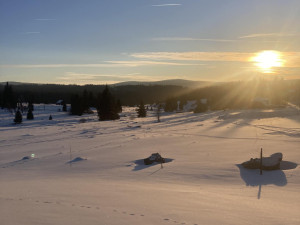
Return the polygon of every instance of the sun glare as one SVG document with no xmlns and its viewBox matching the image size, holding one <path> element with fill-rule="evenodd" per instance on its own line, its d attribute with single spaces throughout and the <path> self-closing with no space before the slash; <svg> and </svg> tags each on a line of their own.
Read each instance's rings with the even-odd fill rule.
<svg viewBox="0 0 300 225">
<path fill-rule="evenodd" d="M 274 67 L 282 67 L 284 62 L 282 58 L 282 54 L 280 53 L 281 52 L 268 50 L 269 51 L 264 51 L 257 53 L 257 55 L 256 56 L 251 58 L 251 61 L 254 62 L 255 65 L 258 66 L 263 73 L 274 73 Z"/>
</svg>

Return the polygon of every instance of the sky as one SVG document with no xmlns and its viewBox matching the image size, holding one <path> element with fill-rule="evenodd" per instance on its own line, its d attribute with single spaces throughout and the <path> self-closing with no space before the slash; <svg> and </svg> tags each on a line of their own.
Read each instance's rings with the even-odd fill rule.
<svg viewBox="0 0 300 225">
<path fill-rule="evenodd" d="M 40 83 L 81 84 L 109 84 L 126 81 L 155 81 L 169 79 L 182 79 L 208 81 L 227 81 L 252 79 L 257 77 L 293 79 L 300 79 L 300 0 L 294 0 L 25 0 L 0 0 L 0 82 L 10 81 Z M 271 63 L 268 69 L 263 68 L 262 63 L 254 61 L 263 57 L 258 53 L 265 51 L 276 52 L 275 59 L 281 63 Z"/>
</svg>

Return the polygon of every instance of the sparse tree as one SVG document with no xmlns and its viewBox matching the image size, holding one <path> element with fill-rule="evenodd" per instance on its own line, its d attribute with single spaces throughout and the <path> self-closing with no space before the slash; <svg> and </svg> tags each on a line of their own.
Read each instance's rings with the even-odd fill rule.
<svg viewBox="0 0 300 225">
<path fill-rule="evenodd" d="M 67 112 L 67 106 L 65 102 L 63 104 L 62 110 L 65 112 Z"/>
<path fill-rule="evenodd" d="M 138 116 L 139 117 L 146 117 L 146 113 L 147 115 L 146 111 L 145 106 L 142 100 L 137 110 Z"/>
<path fill-rule="evenodd" d="M 28 104 L 28 112 L 29 110 L 34 111 L 34 106 L 32 102 L 30 101 Z"/>
<path fill-rule="evenodd" d="M 161 108 L 161 104 L 157 104 L 156 113 L 157 118 L 157 122 L 160 122 L 160 118 L 161 110 L 162 106 Z"/>
<path fill-rule="evenodd" d="M 17 109 L 17 113 L 16 111 L 14 122 L 17 124 L 22 123 L 22 118 L 23 120 L 22 115 L 22 114 L 19 109 L 18 111 Z"/>
<path fill-rule="evenodd" d="M 34 118 L 33 114 L 31 109 L 28 109 L 27 116 L 27 120 L 33 120 Z"/>
</svg>

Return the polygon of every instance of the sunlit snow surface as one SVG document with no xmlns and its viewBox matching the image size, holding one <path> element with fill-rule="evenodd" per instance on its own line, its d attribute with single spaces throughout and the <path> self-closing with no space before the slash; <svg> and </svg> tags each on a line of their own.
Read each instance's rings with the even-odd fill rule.
<svg viewBox="0 0 300 225">
<path fill-rule="evenodd" d="M 34 120 L 26 120 L 26 114 L 23 115 L 23 124 L 13 125 L 14 115 L 4 110 L 0 110 L 0 208 L 1 224 L 10 225 L 54 224 L 69 225 L 90 224 L 123 225 L 184 224 L 188 225 L 203 224 L 300 224 L 300 139 L 300 112 L 292 108 L 268 110 L 216 111 L 199 114 L 187 113 L 162 113 L 161 122 L 157 123 L 155 112 L 148 112 L 147 118 L 136 118 L 135 108 L 125 108 L 120 120 L 99 122 L 96 115 L 72 116 L 60 111 L 61 106 L 51 105 L 35 105 Z M 264 171 L 261 177 L 258 170 L 245 170 L 239 164 L 251 158 L 259 157 L 261 147 L 266 157 L 276 152 L 283 152 L 283 160 L 293 164 L 286 164 L 284 170 Z M 157 152 L 169 160 L 164 164 L 143 165 L 142 160 Z M 53 120 L 48 120 L 51 113 Z"/>
</svg>

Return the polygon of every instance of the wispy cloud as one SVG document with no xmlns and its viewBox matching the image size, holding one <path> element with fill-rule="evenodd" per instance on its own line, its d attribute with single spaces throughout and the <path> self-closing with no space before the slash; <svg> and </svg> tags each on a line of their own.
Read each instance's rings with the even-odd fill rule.
<svg viewBox="0 0 300 225">
<path fill-rule="evenodd" d="M 34 20 L 38 21 L 54 21 L 57 19 L 43 18 L 39 18 Z"/>
<path fill-rule="evenodd" d="M 99 64 L 10 64 L 0 65 L 0 68 L 95 68 L 99 67 L 99 68 L 103 67 L 104 68 L 125 67 L 132 67 L 149 66 L 153 66 L 158 65 L 162 66 L 166 65 L 179 66 L 187 66 L 192 65 L 194 64 L 182 63 L 173 62 L 153 61 L 142 61 L 136 60 L 134 61 L 107 61 L 103 63 Z"/>
<path fill-rule="evenodd" d="M 155 7 L 162 7 L 175 6 L 180 6 L 183 4 L 177 4 L 173 3 L 175 4 L 164 4 L 154 5 L 151 6 Z"/>
<path fill-rule="evenodd" d="M 87 84 L 93 83 L 104 84 L 106 83 L 111 84 L 119 82 L 128 81 L 155 81 L 152 76 L 147 76 L 139 74 L 141 73 L 123 74 L 92 74 L 84 73 L 66 72 L 64 76 L 58 77 L 57 79 L 61 84 L 61 82 L 68 83 Z"/>
<path fill-rule="evenodd" d="M 268 37 L 290 37 L 299 36 L 300 34 L 290 33 L 259 33 L 255 34 L 251 34 L 239 37 L 241 39 L 257 38 Z"/>
<path fill-rule="evenodd" d="M 107 63 L 111 63 L 111 65 L 116 65 L 130 67 L 144 66 L 157 65 L 170 65 L 177 66 L 192 65 L 192 64 L 172 62 L 156 61 L 106 61 Z"/>
<path fill-rule="evenodd" d="M 223 39 L 219 39 L 205 38 L 198 38 L 182 37 L 159 37 L 157 38 L 153 38 L 152 41 L 202 41 L 219 42 L 234 42 L 238 40 Z"/>
<path fill-rule="evenodd" d="M 31 31 L 27 32 L 24 32 L 24 34 L 40 34 L 42 32 L 36 31 Z"/>
<path fill-rule="evenodd" d="M 130 56 L 137 58 L 145 59 L 158 60 L 170 60 L 189 61 L 248 61 L 248 60 L 252 55 L 253 57 L 253 53 L 233 52 L 147 52 L 143 53 L 134 53 Z"/>
<path fill-rule="evenodd" d="M 56 68 L 79 67 L 100 67 L 104 65 L 102 64 L 10 64 L 8 65 L 0 65 L 0 68 L 5 68 L 9 67 L 18 68 Z"/>
<path fill-rule="evenodd" d="M 249 62 L 251 58 L 252 58 L 258 53 L 256 52 L 217 52 L 146 52 L 142 53 L 134 53 L 130 56 L 141 59 L 158 60 L 164 60 L 187 61 L 200 61 L 207 62 L 211 61 L 216 62 Z M 285 61 L 284 67 L 300 67 L 300 52 L 281 52 L 283 60 Z"/>
</svg>

